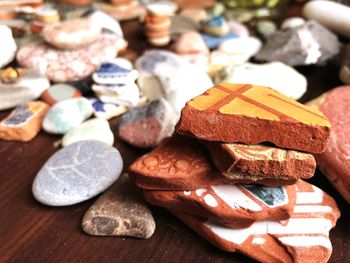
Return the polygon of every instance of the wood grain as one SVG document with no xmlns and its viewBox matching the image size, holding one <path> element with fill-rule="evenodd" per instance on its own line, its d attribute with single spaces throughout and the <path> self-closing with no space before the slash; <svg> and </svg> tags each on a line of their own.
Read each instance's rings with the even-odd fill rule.
<svg viewBox="0 0 350 263">
<path fill-rule="evenodd" d="M 0 141 L 0 156 L 1 160 L 0 173 L 0 262 L 252 262 L 247 258 L 238 254 L 223 252 L 206 242 L 177 219 L 164 209 L 152 207 L 157 226 L 155 234 L 148 240 L 139 240 L 131 238 L 109 237 L 91 237 L 82 232 L 80 225 L 82 216 L 96 198 L 77 205 L 59 208 L 53 208 L 42 205 L 35 201 L 31 192 L 31 186 L 34 178 L 41 167 L 45 162 L 57 149 L 54 144 L 60 137 L 41 132 L 31 143 L 6 142 Z M 335 198 L 343 214 L 336 227 L 330 234 L 334 249 L 330 262 L 347 262 L 350 257 L 350 223 L 349 207 L 341 197 L 332 187 L 318 170 L 311 182 L 323 189 Z M 340 84 L 337 67 L 332 65 L 322 67 L 310 67 L 297 69 L 307 76 L 309 81 L 308 93 L 301 99 L 302 103 L 318 96 L 323 92 Z M 144 39 L 138 22 L 133 21 L 122 24 L 130 47 L 139 54 L 148 47 Z M 117 137 L 115 145 L 121 152 L 126 168 L 142 152 L 123 143 Z M 113 130 L 116 134 L 118 119 L 114 119 L 110 122 Z M 1 119 L 9 113 L 5 111 L 0 113 Z"/>
</svg>

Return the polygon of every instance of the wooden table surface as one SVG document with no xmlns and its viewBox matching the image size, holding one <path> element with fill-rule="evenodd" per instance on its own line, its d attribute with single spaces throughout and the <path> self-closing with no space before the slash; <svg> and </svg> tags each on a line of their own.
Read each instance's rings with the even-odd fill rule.
<svg viewBox="0 0 350 263">
<path fill-rule="evenodd" d="M 213 246 L 200 237 L 172 215 L 164 209 L 152 207 L 152 211 L 157 224 L 155 234 L 149 240 L 140 240 L 132 238 L 114 237 L 95 237 L 89 236 L 82 231 L 80 225 L 83 214 L 96 199 L 95 198 L 77 205 L 65 207 L 50 207 L 42 205 L 33 198 L 31 188 L 33 180 L 39 170 L 49 157 L 58 150 L 53 144 L 61 137 L 41 132 L 34 140 L 28 143 L 0 141 L 0 157 L 1 161 L 0 174 L 0 262 L 253 262 L 249 258 L 235 253 L 224 252 Z M 334 249 L 330 262 L 350 262 L 350 220 L 349 207 L 341 197 L 318 170 L 311 182 L 323 189 L 336 199 L 342 215 L 335 228 L 331 231 L 330 236 Z M 308 91 L 301 101 L 305 102 L 316 97 L 325 91 L 340 84 L 338 77 L 338 70 L 336 66 L 328 65 L 323 67 L 306 67 L 297 69 L 308 77 Z M 139 54 L 147 47 L 138 23 L 134 21 L 123 23 L 129 46 Z M 123 143 L 117 138 L 114 146 L 121 151 L 126 168 L 142 152 Z M 109 122 L 116 135 L 118 119 L 114 119 Z M 0 113 L 0 118 L 6 116 L 9 111 Z"/>
</svg>

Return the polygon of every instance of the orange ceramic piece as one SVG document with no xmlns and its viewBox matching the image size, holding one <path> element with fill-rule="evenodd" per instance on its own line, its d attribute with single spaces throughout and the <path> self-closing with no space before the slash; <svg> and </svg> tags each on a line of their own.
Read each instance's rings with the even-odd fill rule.
<svg viewBox="0 0 350 263">
<path fill-rule="evenodd" d="M 182 111 L 181 118 L 177 126 L 177 131 L 182 134 L 190 135 L 204 140 L 219 141 L 229 143 L 241 142 L 247 144 L 257 144 L 263 142 L 270 142 L 282 148 L 288 148 L 313 153 L 318 153 L 323 152 L 327 144 L 330 132 L 330 124 L 326 117 L 319 111 L 312 109 L 285 96 L 270 88 L 247 84 L 236 84 L 222 83 L 216 85 L 201 95 L 194 98 L 188 102 Z"/>
<path fill-rule="evenodd" d="M 21 105 L 14 109 L 10 115 L 2 121 L 0 123 L 0 139 L 5 140 L 28 141 L 32 140 L 37 134 L 41 130 L 42 121 L 49 107 L 46 103 L 39 101 L 34 101 Z"/>
<path fill-rule="evenodd" d="M 173 213 L 204 238 L 216 246 L 226 251 L 232 252 L 236 251 L 246 255 L 260 262 L 282 262 L 286 263 L 299 262 L 311 262 L 326 263 L 329 259 L 332 252 L 332 245 L 329 238 L 329 232 L 336 224 L 337 220 L 340 216 L 340 212 L 334 200 L 320 189 L 301 180 L 297 183 L 296 204 L 293 210 L 293 215 L 289 220 L 279 221 L 264 221 L 255 223 L 248 228 L 240 229 L 231 229 L 205 218 L 179 212 L 172 210 Z"/>
<path fill-rule="evenodd" d="M 274 179 L 262 177 L 256 178 L 246 177 L 242 177 L 238 179 L 234 178 L 230 179 L 223 176 L 214 166 L 211 161 L 205 148 L 198 142 L 188 137 L 181 136 L 177 135 L 162 142 L 159 147 L 136 160 L 129 168 L 131 177 L 139 187 L 146 189 L 159 190 L 195 190 L 199 188 L 208 187 L 213 185 L 243 183 L 257 183 L 268 186 L 277 186 L 291 184 L 295 183 L 295 179 Z"/>
</svg>

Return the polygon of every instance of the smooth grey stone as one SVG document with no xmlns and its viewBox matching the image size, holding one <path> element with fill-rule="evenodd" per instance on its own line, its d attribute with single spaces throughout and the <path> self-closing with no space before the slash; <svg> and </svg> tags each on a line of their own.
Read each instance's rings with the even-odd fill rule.
<svg viewBox="0 0 350 263">
<path fill-rule="evenodd" d="M 32 190 L 34 197 L 41 203 L 52 206 L 63 206 L 76 204 L 89 199 L 97 195 L 105 190 L 115 182 L 119 177 L 123 168 L 123 161 L 118 150 L 101 142 L 92 140 L 88 140 L 72 144 L 60 150 L 49 159 L 41 169 L 35 178 L 33 183 Z"/>
<path fill-rule="evenodd" d="M 129 236 L 139 238 L 148 238 L 152 236 L 155 230 L 156 225 L 151 212 L 143 198 L 141 192 L 130 180 L 125 173 L 116 183 L 93 204 L 85 214 L 82 221 L 82 227 L 85 232 L 91 235 L 100 236 Z"/>
<path fill-rule="evenodd" d="M 292 66 L 307 65 L 316 64 L 321 65 L 339 53 L 341 46 L 336 35 L 316 22 L 314 21 L 309 21 L 303 25 L 285 30 L 278 31 L 269 38 L 267 42 L 255 57 L 256 59 L 264 61 L 280 61 Z"/>
<path fill-rule="evenodd" d="M 0 68 L 4 67 L 14 59 L 17 50 L 17 46 L 13 37 L 11 29 L 7 26 L 3 25 L 0 25 L 0 37 L 1 41 L 0 56 Z"/>
</svg>

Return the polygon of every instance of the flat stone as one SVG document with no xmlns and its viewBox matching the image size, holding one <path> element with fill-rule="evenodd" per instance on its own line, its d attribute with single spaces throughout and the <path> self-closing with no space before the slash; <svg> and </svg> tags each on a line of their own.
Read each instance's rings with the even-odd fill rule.
<svg viewBox="0 0 350 263">
<path fill-rule="evenodd" d="M 43 93 L 41 97 L 43 101 L 44 101 L 50 105 L 53 105 L 61 101 L 74 98 L 82 97 L 82 95 L 80 91 L 72 86 L 67 84 L 62 83 L 60 84 L 55 84 L 53 85 Z"/>
<path fill-rule="evenodd" d="M 200 54 L 207 55 L 209 54 L 209 50 L 199 33 L 194 31 L 190 31 L 188 32 L 182 33 L 178 39 L 177 40 L 174 46 L 174 50 L 177 54 L 181 55 L 190 54 Z"/>
<path fill-rule="evenodd" d="M 92 23 L 103 29 L 113 33 L 122 37 L 123 37 L 123 32 L 121 28 L 120 24 L 117 20 L 105 13 L 95 9 L 87 16 L 91 23 Z"/>
<path fill-rule="evenodd" d="M 93 197 L 104 191 L 114 183 L 120 176 L 123 166 L 123 162 L 118 150 L 101 142 L 92 140 L 90 141 L 84 141 L 75 143 L 64 148 L 55 153 L 44 165 L 36 176 L 33 183 L 32 190 L 34 197 L 41 203 L 52 206 L 63 206 L 77 204 Z"/>
<path fill-rule="evenodd" d="M 110 119 L 121 115 L 127 111 L 127 109 L 125 106 L 113 104 L 111 103 L 105 103 L 97 99 L 90 100 L 93 108 L 93 113 L 96 118 L 99 118 L 108 120 Z"/>
<path fill-rule="evenodd" d="M 143 199 L 140 191 L 130 180 L 126 174 L 123 174 L 116 183 L 93 204 L 85 214 L 82 220 L 82 227 L 85 232 L 91 235 L 100 236 L 126 236 L 146 239 L 151 237 L 155 231 L 156 225 L 152 213 Z"/>
<path fill-rule="evenodd" d="M 232 83 L 239 83 L 243 84 L 248 83 L 264 86 L 270 87 L 279 92 L 294 99 L 300 99 L 307 90 L 307 79 L 301 74 L 292 67 L 280 62 L 272 62 L 268 63 L 262 64 L 245 63 L 240 65 L 229 67 L 225 69 L 227 77 L 223 80 Z"/>
<path fill-rule="evenodd" d="M 17 46 L 13 37 L 11 29 L 7 26 L 3 25 L 0 25 L 0 37 L 1 41 L 0 58 L 0 68 L 4 67 L 14 59 L 17 50 Z"/>
<path fill-rule="evenodd" d="M 42 122 L 45 115 L 49 108 L 49 107 L 46 103 L 38 101 L 32 102 L 20 105 L 12 111 L 10 115 L 0 122 L 0 139 L 5 140 L 14 141 L 12 140 L 21 141 L 29 141 L 33 139 L 37 135 L 41 129 Z"/>
<path fill-rule="evenodd" d="M 42 41 L 34 42 L 22 47 L 17 54 L 17 60 L 20 65 L 24 67 L 36 69 L 45 74 L 52 82 L 62 82 L 82 80 L 83 79 L 94 72 L 98 68 L 101 63 L 107 59 L 113 59 L 117 55 L 118 51 L 126 47 L 126 42 L 123 37 L 115 34 L 103 34 L 99 40 L 88 46 L 77 50 L 59 50 L 48 45 Z"/>
<path fill-rule="evenodd" d="M 17 69 L 18 76 L 13 83 L 4 83 L 0 78 L 0 110 L 10 109 L 26 102 L 33 100 L 38 99 L 43 92 L 50 87 L 50 83 L 48 79 L 37 71 L 29 69 Z"/>
<path fill-rule="evenodd" d="M 291 17 L 284 20 L 281 25 L 281 29 L 286 29 L 295 27 L 304 25 L 306 22 L 304 18 L 300 17 Z"/>
<path fill-rule="evenodd" d="M 43 124 L 43 129 L 49 133 L 60 134 L 64 134 L 75 127 L 79 126 L 81 123 L 92 115 L 93 111 L 91 104 L 86 98 L 77 98 L 75 99 L 71 99 L 59 102 L 50 108 L 44 119 Z"/>
<path fill-rule="evenodd" d="M 118 6 L 102 2 L 95 2 L 94 4 L 98 9 L 107 14 L 116 20 L 121 21 L 129 20 L 144 17 L 146 13 L 145 7 L 142 5 L 137 2 L 139 1 L 133 1 L 128 5 L 126 5 Z"/>
<path fill-rule="evenodd" d="M 318 22 L 329 29 L 350 39 L 350 23 L 349 19 L 350 13 L 350 7 L 342 4 L 329 1 L 320 0 L 318 1 L 311 1 L 307 3 L 303 6 L 302 12 L 303 16 L 310 20 L 314 20 Z"/>
<path fill-rule="evenodd" d="M 248 37 L 250 35 L 249 30 L 244 24 L 234 20 L 230 20 L 228 21 L 228 25 L 229 27 L 231 32 L 235 33 L 238 37 Z"/>
<path fill-rule="evenodd" d="M 100 38 L 102 29 L 88 19 L 81 18 L 79 19 L 72 19 L 57 23 L 52 24 L 54 25 L 45 26 L 42 32 L 43 37 L 46 42 L 55 47 L 61 49 L 69 50 L 82 48 L 91 44 L 95 42 Z"/>
<path fill-rule="evenodd" d="M 65 147 L 76 142 L 88 140 L 95 140 L 103 142 L 108 145 L 112 146 L 114 142 L 114 136 L 110 128 L 108 121 L 101 119 L 96 119 L 96 118 L 87 121 L 72 129 L 64 135 L 62 142 L 63 147 Z"/>
<path fill-rule="evenodd" d="M 256 29 L 257 31 L 262 37 L 266 39 L 272 35 L 277 31 L 277 26 L 273 21 L 269 20 L 259 20 L 256 25 Z"/>
<path fill-rule="evenodd" d="M 340 44 L 336 36 L 330 31 L 314 21 L 309 21 L 303 25 L 292 28 L 286 30 L 278 31 L 269 38 L 266 43 L 260 51 L 255 57 L 256 59 L 264 61 L 280 61 L 292 66 L 307 65 L 315 64 L 320 65 L 325 63 L 340 52 Z"/>
<path fill-rule="evenodd" d="M 241 37 L 228 40 L 222 43 L 217 50 L 213 51 L 210 56 L 210 60 L 211 64 L 221 65 L 226 66 L 230 66 L 240 64 L 246 62 L 260 50 L 262 43 L 258 38 L 252 37 Z"/>
<path fill-rule="evenodd" d="M 177 115 L 169 103 L 164 98 L 153 102 L 148 105 L 141 107 L 131 109 L 123 115 L 119 124 L 118 131 L 120 138 L 132 145 L 141 148 L 155 148 L 165 137 L 170 137 L 174 130 L 177 119 Z"/>
<path fill-rule="evenodd" d="M 210 35 L 221 37 L 227 35 L 229 32 L 229 27 L 225 19 L 221 16 L 218 16 L 210 18 L 208 20 L 204 21 L 202 21 L 202 31 L 207 34 Z"/>
</svg>

